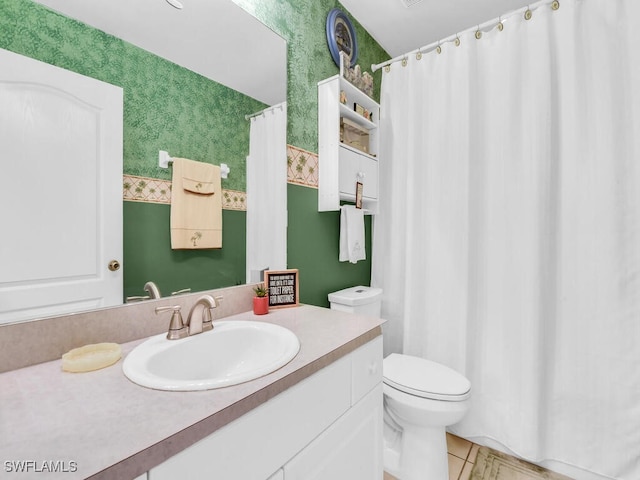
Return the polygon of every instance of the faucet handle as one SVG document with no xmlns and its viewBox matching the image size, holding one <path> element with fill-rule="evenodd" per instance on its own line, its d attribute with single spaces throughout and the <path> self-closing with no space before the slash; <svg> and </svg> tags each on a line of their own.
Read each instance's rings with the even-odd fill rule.
<svg viewBox="0 0 640 480">
<path fill-rule="evenodd" d="M 172 340 L 183 338 L 189 335 L 188 328 L 184 325 L 181 314 L 181 306 L 176 305 L 174 306 L 170 306 L 156 307 L 155 310 L 156 314 L 166 311 L 171 311 L 173 312 L 171 317 L 169 329 L 167 335 L 167 339 Z"/>
<path fill-rule="evenodd" d="M 125 303 L 137 302 L 140 301 L 147 300 L 151 298 L 150 296 L 129 296 L 131 297 L 126 297 L 126 299 Z"/>
<path fill-rule="evenodd" d="M 185 293 L 189 293 L 191 292 L 191 288 L 186 288 L 184 289 L 180 289 L 182 290 L 175 291 L 171 293 L 171 296 L 180 295 Z"/>
<path fill-rule="evenodd" d="M 176 306 L 164 306 L 156 307 L 155 309 L 155 313 L 157 314 L 165 311 L 169 311 L 180 312 L 182 306 L 178 305 L 174 305 Z"/>
</svg>

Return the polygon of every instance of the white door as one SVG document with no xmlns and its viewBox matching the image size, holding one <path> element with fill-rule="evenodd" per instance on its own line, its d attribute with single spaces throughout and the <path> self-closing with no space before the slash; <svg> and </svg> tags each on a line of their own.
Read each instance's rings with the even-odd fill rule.
<svg viewBox="0 0 640 480">
<path fill-rule="evenodd" d="M 0 49 L 0 324 L 122 303 L 122 267 L 112 272 L 108 264 L 113 260 L 122 263 L 122 139 L 123 97 L 121 88 L 4 50 Z"/>
</svg>

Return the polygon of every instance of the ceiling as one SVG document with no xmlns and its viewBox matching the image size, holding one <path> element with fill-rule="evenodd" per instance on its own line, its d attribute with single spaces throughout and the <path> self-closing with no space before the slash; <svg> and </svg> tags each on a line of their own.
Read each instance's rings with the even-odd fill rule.
<svg viewBox="0 0 640 480">
<path fill-rule="evenodd" d="M 240 91 L 269 105 L 286 100 L 286 44 L 284 40 L 230 0 L 180 0 L 184 7 L 181 11 L 162 0 L 34 0 L 55 10 L 120 38 L 216 81 Z M 347 12 L 360 23 L 387 52 L 392 57 L 396 57 L 496 18 L 532 3 L 526 0 L 406 0 L 415 4 L 407 8 L 402 0 L 340 0 Z"/>
<path fill-rule="evenodd" d="M 239 91 L 269 105 L 273 105 L 286 100 L 286 41 L 230 0 L 181 0 L 184 9 L 176 9 L 163 0 L 34 0 L 48 7 L 115 36 L 208 78 Z"/>
<path fill-rule="evenodd" d="M 421 0 L 409 7 L 405 7 L 404 0 L 339 0 L 351 16 L 357 20 L 387 52 L 393 58 L 399 56 L 478 25 L 528 5 L 533 5 L 536 1 L 518 0 Z"/>
</svg>

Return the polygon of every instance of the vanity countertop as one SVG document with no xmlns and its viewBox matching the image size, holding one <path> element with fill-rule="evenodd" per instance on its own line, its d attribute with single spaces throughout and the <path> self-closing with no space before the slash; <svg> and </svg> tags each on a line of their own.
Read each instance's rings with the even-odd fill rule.
<svg viewBox="0 0 640 480">
<path fill-rule="evenodd" d="M 11 478 L 134 478 L 150 469 L 295 384 L 381 334 L 382 319 L 349 314 L 318 307 L 303 305 L 298 307 L 274 310 L 267 315 L 257 316 L 250 312 L 225 317 L 224 320 L 249 320 L 275 323 L 290 329 L 298 336 L 301 346 L 299 353 L 291 362 L 273 373 L 249 382 L 220 389 L 196 392 L 170 392 L 153 390 L 138 386 L 127 379 L 122 372 L 122 361 L 129 352 L 144 340 L 122 344 L 123 359 L 111 367 L 87 373 L 70 373 L 61 371 L 61 359 L 0 374 L 0 473 L 12 473 Z M 14 473 L 19 468 L 28 473 Z M 47 473 L 55 468 L 60 473 Z"/>
</svg>

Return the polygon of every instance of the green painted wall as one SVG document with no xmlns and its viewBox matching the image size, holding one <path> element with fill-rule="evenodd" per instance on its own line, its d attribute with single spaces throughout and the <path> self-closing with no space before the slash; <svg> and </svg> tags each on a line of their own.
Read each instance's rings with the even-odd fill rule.
<svg viewBox="0 0 640 480">
<path fill-rule="evenodd" d="M 290 268 L 298 268 L 300 272 L 300 297 L 302 302 L 322 306 L 328 306 L 327 294 L 336 290 L 357 285 L 369 285 L 371 265 L 369 261 L 363 261 L 353 264 L 346 262 L 338 262 L 339 244 L 339 212 L 317 212 L 317 190 L 291 184 L 288 184 L 288 195 L 289 224 L 288 231 L 288 261 Z M 366 248 L 370 259 L 371 245 L 371 222 L 369 216 L 365 221 L 366 233 Z"/>
<path fill-rule="evenodd" d="M 130 286 L 128 296 L 144 295 L 142 288 L 149 279 L 154 279 L 163 295 L 186 288 L 197 291 L 245 283 L 246 213 L 237 211 L 223 210 L 223 248 L 211 250 L 170 250 L 170 232 L 167 227 L 170 214 L 170 206 L 163 204 L 149 204 L 134 202 L 124 202 L 124 229 L 127 233 L 124 242 L 124 251 L 136 258 L 138 268 L 124 268 L 125 284 Z M 215 265 L 214 269 L 207 266 Z"/>
<path fill-rule="evenodd" d="M 216 164 L 227 163 L 233 173 L 223 183 L 223 188 L 245 191 L 245 159 L 248 152 L 248 125 L 243 114 L 260 110 L 265 105 L 104 33 L 62 16 L 28 0 L 0 0 L 0 47 L 123 87 L 124 91 L 124 174 L 170 179 L 170 172 L 157 167 L 158 150 L 167 150 L 174 156 L 192 158 Z M 124 202 L 125 235 L 124 246 L 125 296 L 142 294 L 142 287 L 147 280 L 154 280 L 167 292 L 189 287 L 195 290 L 210 276 L 214 286 L 225 280 L 232 285 L 244 279 L 245 213 L 224 211 L 223 248 L 220 252 L 171 252 L 168 241 L 168 206 Z M 325 33 L 326 16 L 333 7 L 343 7 L 334 0 L 233 0 L 288 41 L 288 143 L 317 153 L 317 82 L 338 72 L 327 47 Z M 330 291 L 357 284 L 369 284 L 371 259 L 354 265 L 338 262 L 339 213 L 335 212 L 317 213 L 317 190 L 289 184 L 288 189 L 289 218 L 288 267 L 300 269 L 301 302 L 327 306 L 326 294 Z M 354 21 L 359 47 L 358 63 L 365 69 L 390 57 L 355 20 Z M 369 258 L 370 254 L 371 223 L 368 217 L 366 222 Z M 380 72 L 373 76 L 379 90 Z"/>
</svg>

